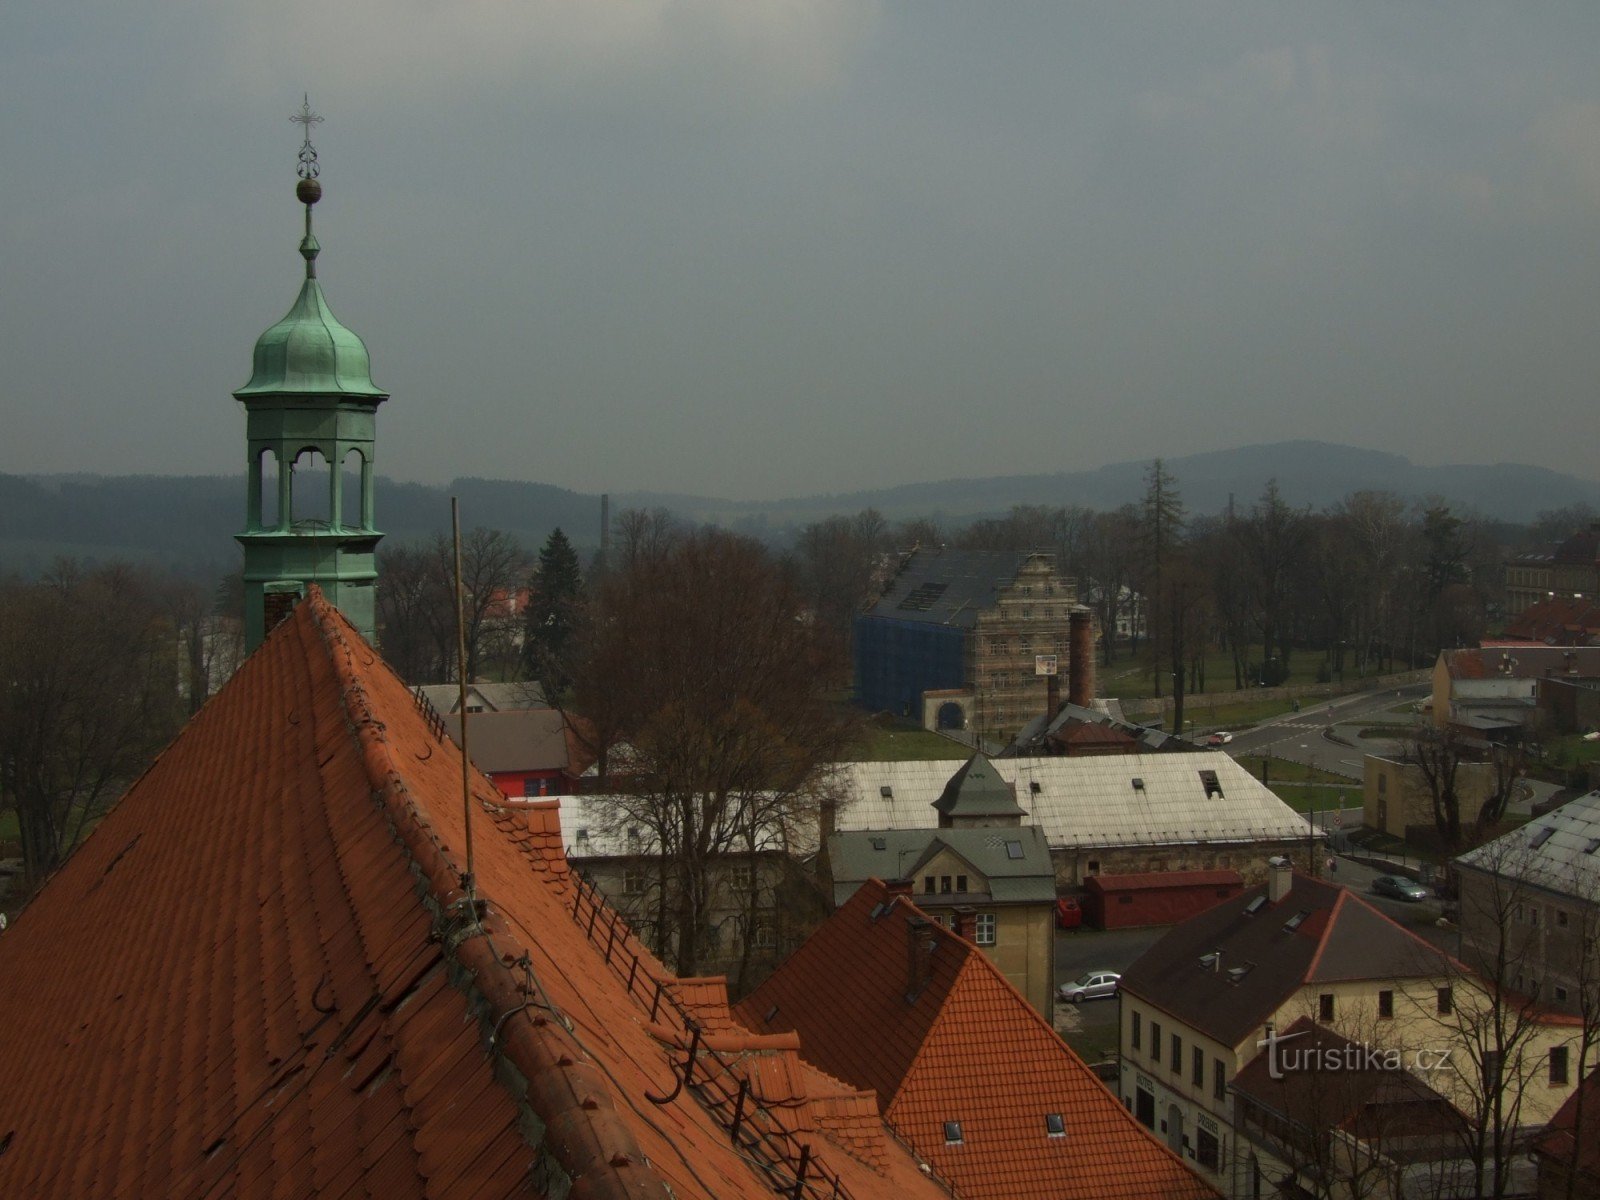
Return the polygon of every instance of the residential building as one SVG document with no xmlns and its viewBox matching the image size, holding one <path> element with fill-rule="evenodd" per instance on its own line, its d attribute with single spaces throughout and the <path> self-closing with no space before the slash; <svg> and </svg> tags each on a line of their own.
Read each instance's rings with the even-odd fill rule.
<svg viewBox="0 0 1600 1200">
<path fill-rule="evenodd" d="M 875 880 L 866 883 L 792 956 L 735 1010 L 738 1019 L 765 1035 L 798 1034 L 804 1057 L 824 1072 L 872 1094 L 890 1127 L 966 1200 L 1036 1197 L 1040 1200 L 1184 1200 L 1217 1194 L 1141 1127 L 970 938 L 942 926 L 916 907 L 907 893 Z"/>
<path fill-rule="evenodd" d="M 1109 756 L 998 758 L 989 761 L 996 776 L 1014 790 L 1015 803 L 1022 809 L 1021 824 L 1040 827 L 1051 849 L 1058 891 L 1080 889 L 1088 878 L 1101 874 L 1235 869 L 1250 883 L 1264 879 L 1268 857 L 1291 854 L 1309 865 L 1320 861 L 1318 832 L 1231 757 L 1214 749 Z M 842 763 L 836 780 L 840 798 L 833 817 L 835 832 L 927 828 L 930 807 L 943 795 L 954 773 L 950 761 Z"/>
<path fill-rule="evenodd" d="M 1047 663 L 1053 662 L 1057 670 L 1068 665 L 1070 613 L 1077 608 L 1075 582 L 1058 571 L 1049 553 L 969 552 L 932 548 L 916 550 L 906 558 L 877 603 L 854 623 L 855 689 L 857 702 L 868 709 L 913 717 L 924 712 L 924 692 L 945 690 L 955 693 L 942 699 L 932 719 L 938 728 L 961 728 L 983 734 L 1014 731 L 1033 716 L 1046 711 L 1050 688 Z M 1092 621 L 1086 628 L 1092 647 Z M 1086 666 L 1094 655 L 1082 655 Z"/>
<path fill-rule="evenodd" d="M 1305 1179 L 1314 1195 L 1350 1200 L 1403 1200 L 1407 1197 L 1463 1198 L 1476 1194 L 1473 1165 L 1466 1155 L 1471 1133 L 1461 1113 L 1398 1056 L 1370 1053 L 1367 1044 L 1347 1038 L 1305 1016 L 1275 1036 L 1282 1052 L 1260 1054 L 1238 1073 L 1228 1088 L 1233 1098 L 1235 1147 L 1231 1193 L 1242 1198 L 1280 1193 L 1278 1181 Z"/>
<path fill-rule="evenodd" d="M 1554 709 L 1541 703 L 1542 694 L 1553 685 L 1600 685 L 1600 646 L 1572 647 L 1503 644 L 1481 649 L 1448 650 L 1441 652 L 1433 672 L 1432 714 L 1437 727 L 1454 729 L 1484 741 L 1508 740 L 1534 733 Z"/>
<path fill-rule="evenodd" d="M 952 798 L 940 812 L 942 827 L 837 833 L 827 843 L 835 906 L 841 906 L 870 879 L 906 880 L 916 906 L 947 928 L 956 928 L 963 918 L 971 917 L 973 943 L 993 960 L 1007 979 L 1048 1020 L 1054 1013 L 1055 878 L 1049 846 L 1040 827 L 1017 824 L 1022 813 L 1006 786 L 983 759 L 975 759 L 953 778 L 945 791 Z M 988 804 L 983 794 L 995 788 L 1005 792 L 1000 804 Z M 990 818 L 990 810 L 1004 808 L 1009 800 L 1009 820 Z M 976 825 L 963 825 L 973 808 Z"/>
<path fill-rule="evenodd" d="M 1413 833 L 1436 829 L 1432 792 L 1422 768 L 1414 759 L 1367 754 L 1363 759 L 1363 825 L 1404 840 Z M 1464 756 L 1455 769 L 1454 783 L 1461 821 L 1464 826 L 1476 821 L 1479 813 L 1496 788 L 1496 769 L 1493 763 L 1469 760 Z"/>
<path fill-rule="evenodd" d="M 480 680 L 467 684 L 466 711 L 470 713 L 507 711 L 516 709 L 547 708 L 548 704 L 541 685 L 535 681 L 504 682 L 488 682 Z M 429 703 L 436 712 L 446 717 L 457 712 L 461 709 L 460 687 L 455 683 L 416 685 L 414 692 Z"/>
<path fill-rule="evenodd" d="M 1600 594 L 1600 522 L 1592 522 L 1584 529 L 1576 531 L 1560 543 L 1539 551 L 1514 556 L 1505 563 L 1505 603 L 1508 616 L 1517 617 L 1535 604 L 1553 597 L 1588 599 Z"/>
<path fill-rule="evenodd" d="M 807 1065 L 800 1038 L 753 1033 L 734 1018 L 721 979 L 679 979 L 665 970 L 566 863 L 554 803 L 507 801 L 480 772 L 464 776 L 460 752 L 348 620 L 312 586 L 226 686 L 126 794 L 0 939 L 0 1196 L 45 1200 L 366 1195 L 437 1200 L 563 1195 L 611 1200 L 681 1197 L 934 1197 L 951 1194 L 885 1124 L 871 1095 Z"/>
<path fill-rule="evenodd" d="M 1568 1020 L 1541 1010 L 1524 1010 L 1521 1039 L 1512 1048 L 1515 1060 L 1491 1065 L 1471 1057 L 1493 1053 L 1484 1031 L 1501 998 L 1468 968 L 1391 920 L 1368 902 L 1344 888 L 1295 872 L 1286 859 L 1271 864 L 1268 881 L 1177 926 L 1127 969 L 1121 980 L 1121 1095 L 1135 1115 L 1221 1187 L 1236 1177 L 1256 1179 L 1250 1147 L 1238 1142 L 1230 1085 L 1278 1034 L 1306 1017 L 1355 1040 L 1408 1053 L 1442 1047 L 1453 1052 L 1446 1067 L 1431 1060 L 1430 1086 L 1464 1112 L 1487 1070 L 1502 1071 L 1506 1080 L 1534 1080 L 1520 1095 L 1520 1128 L 1506 1131 L 1511 1138 L 1544 1122 L 1570 1091 L 1572 1082 L 1557 1071 L 1570 1058 L 1574 1030 Z"/>
<path fill-rule="evenodd" d="M 1532 995 L 1556 1010 L 1574 1014 L 1600 1003 L 1600 792 L 1589 792 L 1457 858 L 1453 864 L 1459 888 L 1463 957 L 1471 964 L 1503 973 L 1509 986 Z"/>
<path fill-rule="evenodd" d="M 709 874 L 711 897 L 701 941 L 704 954 L 703 972 L 726 974 L 738 996 L 765 977 L 823 921 L 832 909 L 811 868 L 818 843 L 811 828 L 798 841 L 778 823 L 768 823 L 759 830 L 754 846 L 717 852 Z M 666 956 L 674 950 L 677 909 L 673 899 L 675 882 L 665 875 L 658 843 L 648 823 L 628 816 L 630 803 L 612 795 L 567 795 L 559 798 L 562 840 L 569 863 L 604 895 L 655 954 Z"/>
<path fill-rule="evenodd" d="M 1600 644 L 1600 591 L 1591 595 L 1579 597 L 1561 596 L 1548 597 L 1529 606 L 1508 623 L 1503 637 L 1495 640 L 1494 645 L 1502 646 L 1514 643 L 1535 643 L 1556 646 L 1589 646 Z"/>
<path fill-rule="evenodd" d="M 578 791 L 582 778 L 596 760 L 594 735 L 583 720 L 550 708 L 515 708 L 496 711 L 473 712 L 469 701 L 467 721 L 468 752 L 475 766 L 489 775 L 501 792 L 509 797 L 558 796 Z M 451 740 L 460 745 L 462 715 L 453 713 L 440 719 Z"/>
</svg>

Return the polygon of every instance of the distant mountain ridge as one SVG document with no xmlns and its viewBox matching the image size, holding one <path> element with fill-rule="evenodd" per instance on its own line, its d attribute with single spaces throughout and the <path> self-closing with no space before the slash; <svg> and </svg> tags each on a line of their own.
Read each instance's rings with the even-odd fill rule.
<svg viewBox="0 0 1600 1200">
<path fill-rule="evenodd" d="M 243 477 L 41 476 L 0 475 L 0 568 L 33 574 L 59 555 L 100 559 L 129 558 L 188 568 L 222 569 L 238 563 L 233 535 L 243 523 Z M 1387 490 L 1413 500 L 1433 496 L 1501 520 L 1526 523 L 1541 511 L 1583 503 L 1600 510 L 1600 483 L 1523 464 L 1417 466 L 1401 455 L 1314 441 L 1291 441 L 1164 459 L 1191 514 L 1222 512 L 1230 499 L 1246 511 L 1273 477 L 1289 504 L 1322 508 L 1359 489 Z M 939 481 L 770 501 L 742 501 L 658 492 L 612 493 L 611 511 L 659 505 L 692 522 L 713 522 L 783 542 L 792 529 L 828 516 L 874 507 L 893 520 L 924 516 L 959 524 L 1021 504 L 1111 509 L 1140 499 L 1149 462 L 1146 458 L 1083 471 Z M 443 487 L 378 479 L 376 500 L 379 528 L 396 541 L 412 541 L 449 528 L 449 495 L 461 498 L 464 524 L 503 529 L 534 549 L 559 525 L 580 548 L 594 548 L 599 541 L 600 496 L 534 482 L 458 479 Z"/>
</svg>

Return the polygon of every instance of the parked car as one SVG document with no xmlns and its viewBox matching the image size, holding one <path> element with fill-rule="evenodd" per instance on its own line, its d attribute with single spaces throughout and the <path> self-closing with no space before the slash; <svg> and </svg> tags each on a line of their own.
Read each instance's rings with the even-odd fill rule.
<svg viewBox="0 0 1600 1200">
<path fill-rule="evenodd" d="M 1120 979 L 1119 973 L 1100 970 L 1090 970 L 1074 981 L 1063 985 L 1058 990 L 1058 995 L 1061 1000 L 1072 1003 L 1079 1003 L 1085 1000 L 1100 998 L 1112 998 L 1118 994 Z"/>
<path fill-rule="evenodd" d="M 1429 894 L 1426 888 L 1419 884 L 1403 877 L 1389 876 L 1379 876 L 1372 881 L 1371 890 L 1376 894 L 1410 902 L 1418 902 L 1427 898 Z"/>
<path fill-rule="evenodd" d="M 1207 744 L 1211 746 L 1219 746 L 1227 744 L 1232 741 L 1234 736 L 1231 732 L 1223 731 L 1217 731 L 1210 734 L 1206 740 Z"/>
<path fill-rule="evenodd" d="M 1079 901 L 1073 897 L 1059 897 L 1056 906 L 1056 924 L 1058 929 L 1067 930 L 1080 928 L 1083 922 L 1083 914 Z"/>
</svg>

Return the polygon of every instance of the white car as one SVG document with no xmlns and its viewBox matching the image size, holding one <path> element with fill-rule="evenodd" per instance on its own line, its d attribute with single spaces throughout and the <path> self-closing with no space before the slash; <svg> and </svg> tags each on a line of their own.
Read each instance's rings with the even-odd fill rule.
<svg viewBox="0 0 1600 1200">
<path fill-rule="evenodd" d="M 1113 998 L 1119 993 L 1120 975 L 1116 972 L 1093 970 L 1084 973 L 1076 980 L 1060 986 L 1058 996 L 1062 1001 L 1076 1003 L 1095 998 Z"/>
<path fill-rule="evenodd" d="M 1220 746 L 1231 742 L 1234 736 L 1231 732 L 1223 731 L 1215 731 L 1207 737 L 1207 744 L 1213 746 Z"/>
</svg>

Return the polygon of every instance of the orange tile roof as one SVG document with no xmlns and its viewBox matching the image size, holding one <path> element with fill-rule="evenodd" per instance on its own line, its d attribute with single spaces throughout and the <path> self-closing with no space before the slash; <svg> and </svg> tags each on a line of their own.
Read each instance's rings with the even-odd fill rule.
<svg viewBox="0 0 1600 1200">
<path fill-rule="evenodd" d="M 921 912 L 876 880 L 869 881 L 734 1011 L 752 1029 L 799 1032 L 803 1055 L 829 1073 L 875 1092 L 891 1126 L 968 1200 L 1035 1197 L 1057 1200 L 1177 1200 L 1218 1194 L 1140 1125 L 979 950 L 939 925 L 911 926 Z M 933 942 L 925 985 L 907 1000 L 913 929 Z M 1046 1113 L 1061 1113 L 1066 1136 L 1048 1137 Z M 946 1145 L 944 1125 L 961 1122 L 962 1144 Z"/>
<path fill-rule="evenodd" d="M 880 1121 L 861 1118 L 870 1098 L 802 1063 L 795 1038 L 758 1037 L 739 1027 L 705 981 L 673 981 L 573 876 L 562 853 L 556 804 L 508 805 L 481 773 L 472 775 L 477 905 L 461 894 L 465 841 L 459 752 L 358 634 L 314 590 L 135 785 L 0 940 L 0 1197 L 487 1197 L 543 1195 L 569 1187 L 573 1198 L 764 1197 L 789 1182 L 809 1145 L 807 1195 L 898 1196 L 945 1195 Z M 674 1064 L 686 1060 L 690 1008 L 704 1026 L 692 1086 L 674 1091 Z M 743 1079 L 748 1081 L 738 1148 L 726 1129 Z"/>
</svg>

